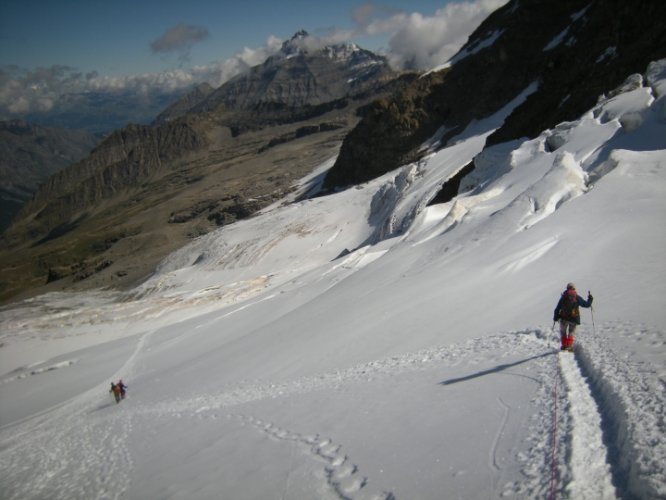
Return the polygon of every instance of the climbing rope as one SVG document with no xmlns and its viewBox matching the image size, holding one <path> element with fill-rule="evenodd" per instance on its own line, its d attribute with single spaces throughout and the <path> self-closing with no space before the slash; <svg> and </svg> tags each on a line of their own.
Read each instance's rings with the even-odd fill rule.
<svg viewBox="0 0 666 500">
<path fill-rule="evenodd" d="M 552 391 L 553 399 L 553 404 L 552 423 L 550 439 L 550 479 L 548 500 L 555 500 L 555 492 L 557 481 L 557 449 L 558 451 L 557 435 L 558 419 L 559 381 L 561 377 L 561 372 L 557 352 L 554 357 L 556 368 L 556 374 L 554 386 Z"/>
</svg>

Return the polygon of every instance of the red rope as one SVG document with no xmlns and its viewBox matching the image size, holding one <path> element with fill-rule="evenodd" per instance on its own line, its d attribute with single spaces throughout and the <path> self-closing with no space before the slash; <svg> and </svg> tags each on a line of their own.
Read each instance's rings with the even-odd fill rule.
<svg viewBox="0 0 666 500">
<path fill-rule="evenodd" d="M 556 352 L 555 361 L 557 369 L 554 388 L 552 392 L 554 401 L 553 408 L 551 435 L 550 471 L 549 500 L 554 500 L 555 496 L 555 489 L 557 481 L 557 436 L 558 414 L 558 388 L 560 376 L 561 375 L 559 366 L 557 353 Z"/>
</svg>

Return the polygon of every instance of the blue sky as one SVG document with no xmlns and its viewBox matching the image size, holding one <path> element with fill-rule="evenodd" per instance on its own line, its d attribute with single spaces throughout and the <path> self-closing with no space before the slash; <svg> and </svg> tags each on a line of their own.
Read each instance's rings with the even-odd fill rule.
<svg viewBox="0 0 666 500">
<path fill-rule="evenodd" d="M 248 67 L 259 64 L 297 31 L 303 29 L 326 42 L 355 42 L 365 48 L 384 54 L 395 68 L 428 69 L 443 63 L 454 54 L 483 19 L 508 0 L 340 0 L 324 1 L 302 0 L 107 0 L 0 0 L 0 119 L 37 112 L 48 112 L 62 96 L 90 91 L 174 92 L 205 81 L 216 87 Z"/>
<path fill-rule="evenodd" d="M 0 66 L 14 64 L 26 68 L 47 67 L 56 64 L 70 66 L 85 72 L 95 70 L 102 74 L 113 75 L 154 72 L 183 65 L 177 53 L 155 53 L 149 45 L 170 28 L 179 24 L 205 28 L 209 36 L 190 47 L 188 64 L 206 64 L 231 57 L 245 47 L 257 47 L 263 45 L 270 34 L 284 40 L 300 29 L 322 35 L 335 29 L 351 30 L 357 27 L 353 20 L 354 11 L 370 3 L 356 0 L 338 0 L 331 2 L 304 0 L 250 0 L 246 1 L 202 0 L 179 1 L 165 0 L 110 0 L 106 1 L 90 0 L 1 0 L 0 5 Z M 377 14 L 417 12 L 430 17 L 448 2 L 440 0 L 388 0 L 374 4 Z M 378 50 L 387 40 L 387 33 L 377 36 L 357 36 L 359 43 Z"/>
</svg>

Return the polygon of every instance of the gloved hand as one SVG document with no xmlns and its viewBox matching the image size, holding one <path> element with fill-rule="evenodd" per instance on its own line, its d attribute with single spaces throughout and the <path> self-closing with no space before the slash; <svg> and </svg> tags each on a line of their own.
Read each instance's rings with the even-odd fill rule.
<svg viewBox="0 0 666 500">
<path fill-rule="evenodd" d="M 593 301 L 593 297 L 590 292 L 589 290 L 588 293 L 588 302 L 592 302 Z"/>
</svg>

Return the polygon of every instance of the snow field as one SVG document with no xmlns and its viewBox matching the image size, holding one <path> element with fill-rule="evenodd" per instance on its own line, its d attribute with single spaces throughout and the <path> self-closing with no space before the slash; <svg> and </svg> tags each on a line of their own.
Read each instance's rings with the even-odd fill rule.
<svg viewBox="0 0 666 500">
<path fill-rule="evenodd" d="M 52 294 L 1 310 L 0 498 L 129 498 L 439 499 L 444 498 L 656 498 L 666 497 L 666 453 L 664 415 L 666 368 L 665 264 L 666 164 L 666 101 L 662 93 L 666 62 L 650 67 L 649 78 L 600 103 L 585 116 L 528 140 L 482 149 L 486 138 L 533 86 L 497 115 L 474 123 L 452 143 L 419 162 L 347 191 L 274 209 L 200 238 L 167 258 L 148 282 L 129 293 Z M 562 286 L 572 280 L 595 294 L 594 317 L 584 310 L 575 354 L 560 353 L 557 333 L 538 325 L 548 322 Z M 478 168 L 463 182 L 470 190 L 444 205 L 426 206 L 440 185 L 473 159 Z M 121 378 L 129 385 L 128 399 L 117 405 L 108 393 L 109 381 Z M 316 175 L 302 184 L 307 191 L 316 183 Z"/>
<path fill-rule="evenodd" d="M 534 349 L 533 341 L 521 338 L 535 336 L 527 332 L 515 332 L 467 342 L 463 345 L 418 352 L 376 361 L 341 372 L 323 373 L 311 378 L 293 380 L 288 383 L 253 386 L 250 382 L 218 394 L 201 395 L 190 400 L 176 400 L 158 407 L 151 405 L 144 409 L 137 409 L 137 418 L 161 421 L 166 418 L 225 421 L 238 422 L 268 436 L 283 448 L 290 449 L 294 444 L 301 460 L 303 456 L 310 461 L 311 474 L 320 478 L 323 493 L 328 491 L 330 498 L 386 498 L 408 496 L 406 492 L 398 494 L 389 479 L 399 477 L 401 465 L 400 454 L 416 452 L 405 444 L 417 439 L 430 448 L 437 439 L 432 438 L 438 434 L 445 440 L 450 433 L 440 421 L 447 413 L 442 411 L 442 394 L 448 392 L 456 393 L 456 399 L 465 398 L 464 383 L 477 383 L 485 377 L 532 361 L 532 357 L 517 362 L 494 366 L 488 357 L 500 346 L 517 338 L 527 351 Z M 496 397 L 496 406 L 489 416 L 491 423 L 498 414 L 501 418 L 496 430 L 486 434 L 482 441 L 490 448 L 483 466 L 488 472 L 488 488 L 510 488 L 498 480 L 509 459 L 504 450 L 504 432 L 515 425 L 514 420 L 519 413 L 521 420 L 527 418 L 523 412 L 509 406 L 517 396 Z M 459 484 L 458 491 L 463 491 L 474 478 L 475 464 L 463 460 L 464 468 L 454 462 L 447 465 L 445 455 L 431 463 L 429 472 L 434 478 L 445 466 L 445 473 Z M 382 420 L 392 421 L 401 412 L 406 428 L 413 428 L 406 435 L 393 437 L 385 442 L 373 427 L 383 427 Z M 420 404 L 436 406 L 431 415 L 426 414 L 423 419 L 414 419 L 408 403 L 402 411 L 395 406 L 405 404 L 404 392 L 416 393 Z M 358 455 L 364 458 L 364 463 L 373 463 L 370 456 L 384 448 L 389 457 L 370 474 L 353 460 Z M 441 380 L 441 368 L 446 366 L 471 368 L 471 375 Z M 440 488 L 429 491 L 427 482 L 419 486 L 418 482 L 409 488 L 416 492 L 421 488 L 424 495 L 437 495 Z M 421 387 L 421 372 L 428 373 L 431 379 L 426 394 Z M 353 437 L 336 439 L 325 436 L 349 433 L 352 428 Z M 489 370 L 474 371 L 473 366 L 493 365 Z M 481 409 L 487 396 L 485 392 L 475 404 Z M 530 386 L 535 385 L 532 378 L 519 376 Z M 438 395 L 437 403 L 427 402 L 431 394 Z M 294 422 L 305 421 L 302 428 L 294 428 Z M 299 488 L 296 479 L 292 478 L 291 487 Z M 285 427 L 280 421 L 291 422 L 291 427 Z M 463 406 L 456 411 L 464 413 L 468 410 Z M 269 420 L 262 415 L 272 415 Z M 309 427 L 318 422 L 318 427 Z"/>
</svg>

